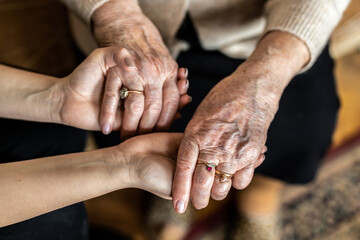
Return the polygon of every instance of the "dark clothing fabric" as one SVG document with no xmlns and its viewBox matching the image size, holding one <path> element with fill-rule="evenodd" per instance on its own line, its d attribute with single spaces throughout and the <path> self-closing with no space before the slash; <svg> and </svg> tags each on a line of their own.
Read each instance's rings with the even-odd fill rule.
<svg viewBox="0 0 360 240">
<path fill-rule="evenodd" d="M 257 173 L 283 180 L 289 183 L 306 183 L 313 180 L 321 160 L 330 144 L 332 135 L 335 125 L 339 103 L 337 96 L 333 70 L 334 65 L 326 47 L 312 68 L 306 72 L 295 77 L 290 83 L 284 92 L 279 105 L 279 109 L 268 131 L 266 159 L 256 170 Z M 178 33 L 178 38 L 185 40 L 191 44 L 190 50 L 180 54 L 177 60 L 180 67 L 188 67 L 190 86 L 188 93 L 192 98 L 192 102 L 181 111 L 182 118 L 174 122 L 171 132 L 183 132 L 198 106 L 208 93 L 218 82 L 232 73 L 245 60 L 232 59 L 217 51 L 206 51 L 202 49 L 189 17 L 187 16 Z M 96 137 L 98 145 L 105 148 L 119 143 L 119 133 L 112 133 L 109 137 L 97 132 Z"/>
<path fill-rule="evenodd" d="M 292 183 L 305 183 L 313 180 L 322 157 L 329 146 L 335 125 L 339 102 L 337 97 L 333 72 L 334 65 L 326 47 L 312 68 L 306 72 L 295 77 L 290 83 L 284 92 L 279 105 L 279 109 L 268 131 L 266 159 L 261 166 L 257 168 L 256 172 Z M 216 51 L 204 51 L 201 47 L 188 17 L 179 32 L 178 37 L 191 43 L 191 50 L 180 54 L 177 60 L 180 67 L 188 67 L 190 86 L 188 93 L 193 98 L 192 102 L 181 111 L 182 118 L 176 121 L 173 126 L 173 131 L 183 131 L 190 120 L 197 107 L 217 82 L 231 74 L 244 60 L 232 59 Z"/>
<path fill-rule="evenodd" d="M 1 155 L 0 163 L 4 163 L 57 155 L 83 151 L 85 144 L 86 136 L 86 132 L 81 130 L 65 126 L 54 124 L 41 123 L 4 119 L 0 119 L 0 157 Z M 19 240 L 46 240 L 50 239 L 55 240 L 79 240 L 87 239 L 88 231 L 88 227 L 85 208 L 83 203 L 78 203 L 19 223 L 0 228 L 0 239 Z"/>
</svg>

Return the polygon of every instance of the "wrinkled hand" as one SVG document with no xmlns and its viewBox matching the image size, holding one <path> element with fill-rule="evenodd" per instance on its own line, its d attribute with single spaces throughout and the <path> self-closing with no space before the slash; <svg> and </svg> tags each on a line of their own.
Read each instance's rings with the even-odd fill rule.
<svg viewBox="0 0 360 240">
<path fill-rule="evenodd" d="M 144 95 L 137 94 L 133 94 L 124 101 L 124 106 L 125 110 L 122 118 L 121 135 L 122 139 L 126 139 L 138 133 L 142 134 L 151 132 L 155 129 L 157 131 L 166 131 L 170 127 L 178 108 L 179 96 L 179 92 L 176 84 L 178 72 L 178 68 L 177 64 L 169 53 L 163 42 L 159 32 L 153 24 L 141 11 L 136 2 L 132 0 L 114 1 L 110 0 L 95 11 L 92 17 L 94 37 L 100 46 L 119 46 L 128 50 L 130 55 L 127 61 L 128 65 L 137 68 L 137 74 L 132 76 L 128 76 L 122 84 L 130 90 L 137 90 L 144 91 Z M 108 126 L 109 118 L 101 119 L 102 126 Z M 108 132 L 103 129 L 104 134 Z M 118 87 L 118 84 L 112 87 Z"/>
<path fill-rule="evenodd" d="M 171 199 L 171 189 L 177 153 L 183 134 L 179 133 L 154 133 L 135 137 L 134 137 L 122 143 L 118 146 L 120 154 L 124 154 L 126 159 L 130 159 L 129 164 L 128 174 L 130 183 L 130 187 L 139 188 L 150 192 L 165 199 Z"/>
<path fill-rule="evenodd" d="M 269 126 L 277 111 L 281 96 L 285 88 L 291 80 L 310 59 L 310 53 L 305 43 L 297 37 L 289 33 L 278 31 L 271 31 L 261 40 L 252 54 L 234 73 L 215 86 L 199 106 L 192 119 L 186 128 L 184 138 L 181 143 L 179 150 L 173 186 L 173 205 L 177 212 L 182 213 L 186 209 L 189 197 L 196 208 L 203 208 L 207 206 L 210 195 L 213 199 L 220 200 L 226 197 L 231 185 L 238 189 L 244 189 L 251 180 L 255 169 L 264 159 L 263 153 L 267 150 L 264 146 Z M 196 164 L 198 160 L 214 164 L 217 171 L 234 174 L 229 182 L 220 182 L 218 177 L 214 179 L 214 168 L 210 171 L 202 164 Z"/>
<path fill-rule="evenodd" d="M 264 160 L 265 144 L 268 128 L 277 110 L 281 92 L 266 69 L 265 72 L 254 63 L 247 62 L 242 65 L 231 75 L 223 80 L 215 86 L 199 106 L 192 119 L 185 130 L 185 134 L 180 146 L 173 188 L 173 196 L 174 208 L 181 213 L 186 209 L 189 196 L 194 207 L 199 209 L 207 206 L 210 196 L 216 200 L 224 199 L 232 186 L 238 189 L 243 189 L 250 183 L 255 169 Z M 220 182 L 220 178 L 215 177 L 215 168 L 210 171 L 202 164 L 196 164 L 198 160 L 214 164 L 219 171 L 234 175 L 228 182 Z"/>
<path fill-rule="evenodd" d="M 58 89 L 63 95 L 62 100 L 58 102 L 60 103 L 59 111 L 60 119 L 63 124 L 89 130 L 101 130 L 101 119 L 109 119 L 112 130 L 120 129 L 122 117 L 128 110 L 128 105 L 122 106 L 119 93 L 120 88 L 125 84 L 128 78 L 139 77 L 136 68 L 127 65 L 128 52 L 124 48 L 119 51 L 118 47 L 97 49 L 80 65 L 71 74 L 60 81 Z M 179 78 L 176 84 L 177 92 L 177 107 L 180 108 L 189 103 L 190 97 L 186 94 L 188 87 L 187 75 L 184 69 L 180 69 L 178 74 Z M 132 93 L 129 97 L 131 100 Z"/>
</svg>

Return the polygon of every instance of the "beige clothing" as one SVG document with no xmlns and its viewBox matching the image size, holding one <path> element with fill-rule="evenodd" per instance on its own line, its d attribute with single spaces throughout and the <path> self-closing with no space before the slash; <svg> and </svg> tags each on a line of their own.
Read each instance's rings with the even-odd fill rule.
<svg viewBox="0 0 360 240">
<path fill-rule="evenodd" d="M 199 37 L 202 47 L 208 50 L 218 50 L 233 58 L 246 58 L 254 49 L 261 36 L 270 31 L 279 30 L 291 33 L 305 42 L 311 54 L 311 60 L 305 69 L 311 66 L 324 47 L 332 31 L 339 21 L 350 0 L 227 0 L 137 0 L 144 13 L 150 18 L 159 30 L 165 43 L 173 54 L 183 46 L 175 37 L 176 33 L 180 26 L 187 12 L 189 13 Z M 86 22 L 89 23 L 92 13 L 100 6 L 108 0 L 62 0 L 71 9 Z"/>
</svg>

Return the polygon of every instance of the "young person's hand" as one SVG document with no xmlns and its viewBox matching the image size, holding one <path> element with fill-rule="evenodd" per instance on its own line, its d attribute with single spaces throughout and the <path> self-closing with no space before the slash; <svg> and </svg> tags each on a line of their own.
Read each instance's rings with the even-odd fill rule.
<svg viewBox="0 0 360 240">
<path fill-rule="evenodd" d="M 121 165 L 119 170 L 127 173 L 118 175 L 117 171 L 114 171 L 114 177 L 118 176 L 122 183 L 127 183 L 126 187 L 131 187 L 145 190 L 165 199 L 171 199 L 171 190 L 177 154 L 178 150 L 183 134 L 181 133 L 154 133 L 145 135 L 136 136 L 118 145 L 117 150 L 114 155 L 116 159 L 127 159 L 127 166 Z M 126 176 L 127 180 L 123 178 Z"/>
</svg>

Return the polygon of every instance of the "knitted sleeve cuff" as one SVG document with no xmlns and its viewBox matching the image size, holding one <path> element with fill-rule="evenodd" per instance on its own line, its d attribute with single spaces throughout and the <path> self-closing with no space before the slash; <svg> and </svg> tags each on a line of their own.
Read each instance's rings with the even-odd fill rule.
<svg viewBox="0 0 360 240">
<path fill-rule="evenodd" d="M 305 42 L 310 52 L 310 61 L 302 70 L 302 72 L 310 68 L 316 60 L 326 44 L 331 33 L 340 20 L 343 13 L 351 0 L 269 0 L 266 6 L 265 12 L 266 10 L 267 24 L 265 29 L 265 33 L 276 30 L 288 32 L 296 36 Z"/>
<path fill-rule="evenodd" d="M 89 24 L 91 19 L 91 17 L 95 10 L 109 0 L 61 0 L 63 3 L 84 21 Z"/>
</svg>

